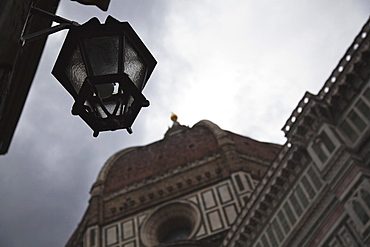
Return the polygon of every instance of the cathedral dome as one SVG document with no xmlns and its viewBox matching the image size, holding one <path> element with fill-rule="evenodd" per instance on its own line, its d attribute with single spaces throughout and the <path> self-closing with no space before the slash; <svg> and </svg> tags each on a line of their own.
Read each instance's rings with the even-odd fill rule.
<svg viewBox="0 0 370 247">
<path fill-rule="evenodd" d="M 205 156 L 210 155 L 218 151 L 219 147 L 215 136 L 210 129 L 200 124 L 190 128 L 182 126 L 181 131 L 169 136 L 157 142 L 144 146 L 131 148 L 123 150 L 113 155 L 107 162 L 103 169 L 100 178 L 104 178 L 104 192 L 109 193 L 130 184 L 149 178 L 154 175 L 198 159 Z"/>
<path fill-rule="evenodd" d="M 247 154 L 248 156 L 270 161 L 275 157 L 280 147 L 279 145 L 264 143 L 220 129 L 217 125 L 207 120 L 200 121 L 191 128 L 179 124 L 176 117 L 173 125 L 166 133 L 164 139 L 145 146 L 134 147 L 122 150 L 113 155 L 106 163 L 99 174 L 97 184 L 104 184 L 104 194 L 108 194 L 118 190 L 126 186 L 145 180 L 150 180 L 152 176 L 160 174 L 175 168 L 219 152 L 222 146 L 229 145 L 235 146 L 237 142 L 237 152 Z"/>
<path fill-rule="evenodd" d="M 246 201 L 255 185 L 261 178 L 276 156 L 281 147 L 280 145 L 261 142 L 222 129 L 211 121 L 203 120 L 190 127 L 182 125 L 177 121 L 177 116 L 173 115 L 171 119 L 174 123 L 166 132 L 163 139 L 147 145 L 128 148 L 122 150 L 112 155 L 103 166 L 90 192 L 91 196 L 88 208 L 79 229 L 73 239 L 83 239 L 82 235 L 84 231 L 91 232 L 85 227 L 103 227 L 101 232 L 107 245 L 120 242 L 125 243 L 134 237 L 147 247 L 159 246 L 164 247 L 180 246 L 187 247 L 194 247 L 211 246 L 209 242 L 216 243 L 220 241 L 226 224 L 230 224 L 235 220 L 237 205 Z M 207 217 L 207 229 L 201 219 Z M 222 212 L 218 210 L 218 204 L 222 205 Z M 119 220 L 121 224 L 110 224 Z M 221 218 L 220 214 L 226 214 Z M 201 201 L 204 205 L 200 206 Z"/>
</svg>

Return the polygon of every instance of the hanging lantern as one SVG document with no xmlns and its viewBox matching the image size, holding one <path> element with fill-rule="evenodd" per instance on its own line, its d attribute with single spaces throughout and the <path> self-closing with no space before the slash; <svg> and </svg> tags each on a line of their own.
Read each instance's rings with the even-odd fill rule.
<svg viewBox="0 0 370 247">
<path fill-rule="evenodd" d="M 56 78 L 74 98 L 75 102 L 72 108 L 72 114 L 78 115 L 93 129 L 95 138 L 101 131 L 125 129 L 132 134 L 131 127 L 141 108 L 149 106 L 149 102 L 142 93 L 142 91 L 148 80 L 157 62 L 132 28 L 127 22 L 120 22 L 109 15 L 104 25 L 95 18 L 80 26 L 75 26 L 70 29 L 54 67 L 52 73 Z"/>
</svg>

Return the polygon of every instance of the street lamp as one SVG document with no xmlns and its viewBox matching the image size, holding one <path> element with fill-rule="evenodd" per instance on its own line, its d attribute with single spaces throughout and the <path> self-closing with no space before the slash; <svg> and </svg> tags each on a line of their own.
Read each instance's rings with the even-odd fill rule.
<svg viewBox="0 0 370 247">
<path fill-rule="evenodd" d="M 125 129 L 131 134 L 131 127 L 141 108 L 149 106 L 149 102 L 142 93 L 143 89 L 156 65 L 156 61 L 130 25 L 126 22 L 120 22 L 109 15 L 103 25 L 95 17 L 82 25 L 34 8 L 32 12 L 58 21 L 62 24 L 46 31 L 41 35 L 47 35 L 68 27 L 69 31 L 53 69 L 52 73 L 55 77 L 71 95 L 75 101 L 72 108 L 72 115 L 78 115 L 92 128 L 94 137 L 98 136 L 100 131 Z M 23 36 L 23 40 L 38 38 L 39 34 Z"/>
<path fill-rule="evenodd" d="M 75 100 L 72 110 L 72 114 L 80 116 L 94 131 L 94 136 L 98 135 L 99 131 L 125 129 L 132 134 L 131 127 L 141 108 L 149 106 L 149 102 L 141 92 L 146 84 L 156 64 L 155 60 L 130 25 L 126 22 L 120 22 L 109 16 L 103 25 L 95 18 L 80 26 L 75 26 L 70 29 L 54 67 L 52 73 L 71 95 Z"/>
</svg>

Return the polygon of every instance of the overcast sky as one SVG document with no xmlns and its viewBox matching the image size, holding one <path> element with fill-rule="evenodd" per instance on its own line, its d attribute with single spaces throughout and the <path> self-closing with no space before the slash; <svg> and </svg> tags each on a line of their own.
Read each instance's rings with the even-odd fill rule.
<svg viewBox="0 0 370 247">
<path fill-rule="evenodd" d="M 95 15 L 103 22 L 108 14 L 122 21 L 129 21 L 158 62 L 143 94 L 151 101 L 150 107 L 142 110 L 133 126 L 134 133 L 130 136 L 125 130 L 102 133 L 96 138 L 92 137 L 92 131 L 80 118 L 71 115 L 72 98 L 50 73 L 67 31 L 60 32 L 50 36 L 36 76 L 8 153 L 0 158 L 0 246 L 9 247 L 33 246 L 38 247 L 63 246 L 79 222 L 88 204 L 89 191 L 105 161 L 117 151 L 131 146 L 144 145 L 161 139 L 171 123 L 170 116 L 171 112 L 177 113 L 181 124 L 192 126 L 202 119 L 207 119 L 217 124 L 223 129 L 259 140 L 283 144 L 285 140 L 281 129 L 295 107 L 306 91 L 317 94 L 369 16 L 370 8 L 369 0 L 269 0 L 134 0 L 128 1 L 112 0 L 108 12 L 102 12 L 97 7 L 83 5 L 67 0 L 61 0 L 57 14 L 82 24 Z"/>
</svg>

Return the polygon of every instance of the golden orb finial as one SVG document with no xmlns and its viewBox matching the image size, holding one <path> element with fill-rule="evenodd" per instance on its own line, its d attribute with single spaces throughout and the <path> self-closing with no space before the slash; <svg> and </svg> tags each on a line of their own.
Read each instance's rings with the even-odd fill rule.
<svg viewBox="0 0 370 247">
<path fill-rule="evenodd" d="M 178 118 L 176 114 L 172 113 L 170 119 L 174 122 L 176 122 Z"/>
</svg>

